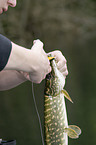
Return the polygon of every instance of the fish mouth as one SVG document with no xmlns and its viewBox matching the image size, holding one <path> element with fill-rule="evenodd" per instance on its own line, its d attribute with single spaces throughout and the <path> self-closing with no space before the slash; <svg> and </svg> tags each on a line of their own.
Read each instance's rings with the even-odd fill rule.
<svg viewBox="0 0 96 145">
<path fill-rule="evenodd" d="M 52 78 L 52 73 L 50 73 L 46 75 L 46 79 L 49 80 Z"/>
</svg>

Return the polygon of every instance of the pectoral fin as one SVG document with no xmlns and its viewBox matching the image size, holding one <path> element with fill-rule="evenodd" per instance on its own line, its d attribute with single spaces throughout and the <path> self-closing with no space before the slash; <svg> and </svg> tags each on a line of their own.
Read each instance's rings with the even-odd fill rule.
<svg viewBox="0 0 96 145">
<path fill-rule="evenodd" d="M 81 134 L 81 130 L 78 126 L 74 125 L 69 125 L 69 128 L 74 129 L 72 130 L 76 130 L 75 131 L 79 136 Z"/>
<path fill-rule="evenodd" d="M 70 125 L 69 127 L 64 129 L 64 132 L 68 134 L 67 135 L 71 138 L 75 139 L 78 138 L 81 133 L 81 129 L 78 127 L 74 125 Z"/>
<path fill-rule="evenodd" d="M 66 134 L 67 132 L 67 135 L 71 138 L 75 139 L 79 137 L 78 135 L 73 129 L 69 128 L 65 128 L 64 131 Z"/>
<path fill-rule="evenodd" d="M 73 102 L 67 91 L 64 89 L 60 92 L 63 93 L 66 98 L 73 103 Z"/>
</svg>

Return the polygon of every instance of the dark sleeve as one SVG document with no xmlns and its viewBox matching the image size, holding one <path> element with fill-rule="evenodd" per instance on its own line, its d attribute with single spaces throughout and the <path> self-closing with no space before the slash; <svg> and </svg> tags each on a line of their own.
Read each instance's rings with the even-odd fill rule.
<svg viewBox="0 0 96 145">
<path fill-rule="evenodd" d="M 7 38 L 0 34 L 0 71 L 3 70 L 7 63 L 12 49 L 12 45 L 11 41 Z"/>
</svg>

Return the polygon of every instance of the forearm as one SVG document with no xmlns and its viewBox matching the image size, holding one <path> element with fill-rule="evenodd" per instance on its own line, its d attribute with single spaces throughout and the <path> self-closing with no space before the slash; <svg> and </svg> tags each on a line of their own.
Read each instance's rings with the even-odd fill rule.
<svg viewBox="0 0 96 145">
<path fill-rule="evenodd" d="M 17 71 L 13 70 L 4 70 L 0 72 L 0 91 L 8 90 L 17 86 L 26 81 L 28 80 L 22 75 L 22 74 Z"/>
<path fill-rule="evenodd" d="M 30 56 L 31 50 L 29 49 L 27 49 L 16 44 L 15 45 L 12 41 L 12 50 L 7 64 L 4 69 L 5 70 L 15 70 L 28 72 L 32 71 L 32 65 L 30 65 L 29 59 L 30 57 L 30 61 L 32 60 L 32 56 L 31 59 Z"/>
</svg>

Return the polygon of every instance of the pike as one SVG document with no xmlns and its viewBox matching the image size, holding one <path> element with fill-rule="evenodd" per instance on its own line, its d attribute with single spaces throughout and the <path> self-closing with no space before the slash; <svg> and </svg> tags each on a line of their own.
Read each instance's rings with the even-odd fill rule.
<svg viewBox="0 0 96 145">
<path fill-rule="evenodd" d="M 75 139 L 78 138 L 81 133 L 81 129 L 77 126 L 73 125 L 68 125 L 67 115 L 66 111 L 65 98 L 66 98 L 72 102 L 72 101 L 69 95 L 66 90 L 63 89 L 63 88 L 65 84 L 65 79 L 61 72 L 57 69 L 57 66 L 56 61 L 52 56 L 47 58 L 50 60 L 50 64 L 52 68 L 51 74 L 50 72 L 46 77 L 45 82 L 45 86 L 44 95 L 45 93 L 44 100 L 44 123 L 45 141 L 46 145 L 68 145 L 68 136 Z"/>
</svg>

